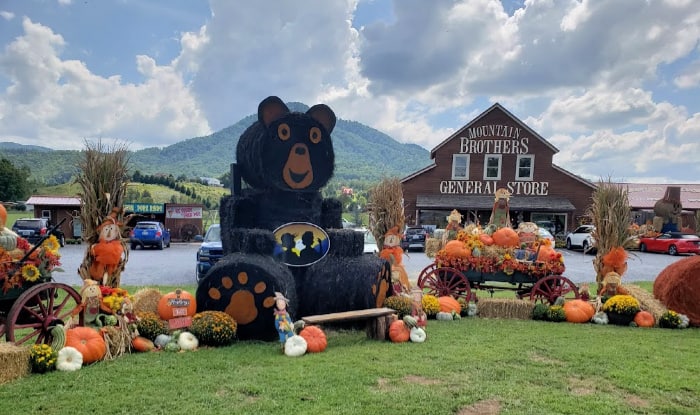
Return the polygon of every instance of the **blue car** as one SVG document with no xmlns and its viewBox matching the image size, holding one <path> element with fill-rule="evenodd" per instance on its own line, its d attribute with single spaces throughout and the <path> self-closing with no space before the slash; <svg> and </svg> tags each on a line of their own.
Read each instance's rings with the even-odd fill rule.
<svg viewBox="0 0 700 415">
<path fill-rule="evenodd" d="M 131 250 L 136 250 L 139 246 L 143 248 L 151 246 L 161 250 L 165 247 L 170 247 L 171 241 L 170 231 L 161 223 L 154 221 L 139 221 L 130 232 L 130 238 Z"/>
<path fill-rule="evenodd" d="M 203 279 L 210 268 L 223 256 L 223 252 L 221 239 L 220 224 L 212 224 L 208 229 L 197 252 L 196 259 L 197 263 L 196 268 L 196 276 L 198 284 Z"/>
</svg>

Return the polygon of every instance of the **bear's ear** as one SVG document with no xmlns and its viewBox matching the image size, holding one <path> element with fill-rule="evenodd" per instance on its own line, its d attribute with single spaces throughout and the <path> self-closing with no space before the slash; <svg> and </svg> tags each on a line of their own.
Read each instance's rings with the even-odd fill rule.
<svg viewBox="0 0 700 415">
<path fill-rule="evenodd" d="M 270 125 L 272 121 L 289 112 L 288 108 L 281 99 L 275 96 L 270 96 L 262 101 L 259 105 L 258 110 L 258 120 L 266 126 Z"/>
<path fill-rule="evenodd" d="M 332 131 L 336 123 L 336 117 L 333 111 L 327 105 L 321 104 L 317 104 L 312 107 L 308 110 L 306 114 L 310 116 L 315 120 L 324 126 L 324 127 L 329 135 Z"/>
</svg>

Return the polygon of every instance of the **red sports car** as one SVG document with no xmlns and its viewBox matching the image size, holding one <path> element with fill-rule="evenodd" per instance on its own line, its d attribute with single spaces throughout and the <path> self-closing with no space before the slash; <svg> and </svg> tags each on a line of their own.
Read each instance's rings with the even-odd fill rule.
<svg viewBox="0 0 700 415">
<path fill-rule="evenodd" d="M 639 250 L 643 252 L 660 252 L 667 253 L 671 255 L 675 255 L 683 253 L 689 253 L 700 254 L 700 237 L 694 234 L 686 234 L 674 232 L 668 232 L 655 237 L 644 237 L 640 238 L 639 246 Z"/>
</svg>

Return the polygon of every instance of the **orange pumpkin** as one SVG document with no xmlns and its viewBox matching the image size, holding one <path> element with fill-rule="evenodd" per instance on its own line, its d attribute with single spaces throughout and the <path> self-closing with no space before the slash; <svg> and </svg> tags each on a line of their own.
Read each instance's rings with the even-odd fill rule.
<svg viewBox="0 0 700 415">
<path fill-rule="evenodd" d="M 557 252 L 555 250 L 551 245 L 547 245 L 543 244 L 541 246 L 540 244 L 537 254 L 537 261 L 544 262 L 551 261 L 555 256 Z"/>
<path fill-rule="evenodd" d="M 488 246 L 493 245 L 494 241 L 493 239 L 490 235 L 483 233 L 479 235 L 479 240 L 486 246 Z"/>
<path fill-rule="evenodd" d="M 458 301 L 454 298 L 450 296 L 439 296 L 438 299 L 440 306 L 440 312 L 446 312 L 450 313 L 455 312 L 459 314 L 461 311 L 461 306 Z"/>
<path fill-rule="evenodd" d="M 131 345 L 133 349 L 139 352 L 145 352 L 152 351 L 155 347 L 154 342 L 149 339 L 142 336 L 137 336 L 132 339 Z"/>
<path fill-rule="evenodd" d="M 327 339 L 325 334 L 322 329 L 316 326 L 307 326 L 299 332 L 299 335 L 305 339 L 307 343 L 307 352 L 312 353 L 317 353 L 322 352 L 326 349 L 327 345 Z"/>
<path fill-rule="evenodd" d="M 506 247 L 520 247 L 520 240 L 518 234 L 511 228 L 505 227 L 499 229 L 494 232 L 492 236 L 494 243 L 499 246 Z"/>
<path fill-rule="evenodd" d="M 654 327 L 655 321 L 654 317 L 649 311 L 641 310 L 635 315 L 634 320 L 638 327 Z"/>
<path fill-rule="evenodd" d="M 397 343 L 409 341 L 410 337 L 410 330 L 406 324 L 401 320 L 397 320 L 392 323 L 389 328 L 389 337 L 392 342 L 397 342 Z"/>
<path fill-rule="evenodd" d="M 463 258 L 464 257 L 468 257 L 470 254 L 466 247 L 465 243 L 459 240 L 452 240 L 447 242 L 444 249 L 447 254 L 453 257 Z"/>
<path fill-rule="evenodd" d="M 101 360 L 105 355 L 107 350 L 105 341 L 101 334 L 96 330 L 92 328 L 83 326 L 78 326 L 66 330 L 66 337 L 65 346 L 69 346 L 78 350 L 83 355 L 83 364 L 89 364 Z"/>
<path fill-rule="evenodd" d="M 187 291 L 179 289 L 176 289 L 175 291 L 167 293 L 160 298 L 157 308 L 160 318 L 164 320 L 169 320 L 178 317 L 194 316 L 197 306 L 195 297 Z"/>
<path fill-rule="evenodd" d="M 573 323 L 585 323 L 591 320 L 595 312 L 593 305 L 586 301 L 579 299 L 575 299 L 564 302 L 563 308 L 565 313 L 566 321 Z"/>
</svg>

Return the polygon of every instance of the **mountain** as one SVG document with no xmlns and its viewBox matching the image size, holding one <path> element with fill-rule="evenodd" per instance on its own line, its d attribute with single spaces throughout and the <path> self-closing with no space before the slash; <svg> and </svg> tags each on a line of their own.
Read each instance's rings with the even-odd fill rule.
<svg viewBox="0 0 700 415">
<path fill-rule="evenodd" d="M 400 143 L 384 133 L 358 122 L 339 119 L 332 133 L 336 163 L 334 181 L 343 184 L 357 181 L 376 182 L 385 177 L 404 177 L 430 164 L 429 151 L 417 145 Z M 149 148 L 132 152 L 130 159 L 130 171 L 140 171 L 143 175 L 161 174 L 172 174 L 175 178 L 183 175 L 189 178 L 198 177 L 219 177 L 229 171 L 230 164 L 235 161 L 235 150 L 240 136 L 256 119 L 256 115 L 249 115 L 232 125 L 207 136 L 191 138 L 163 148 Z M 57 150 L 36 146 L 28 146 L 7 142 L 0 142 L 0 157 L 5 157 L 17 166 L 26 165 L 31 169 L 31 178 L 50 185 L 68 182 L 77 171 L 76 165 L 80 159 L 80 151 Z M 305 104 L 293 102 L 287 104 L 292 111 L 304 112 L 309 108 Z"/>
</svg>

